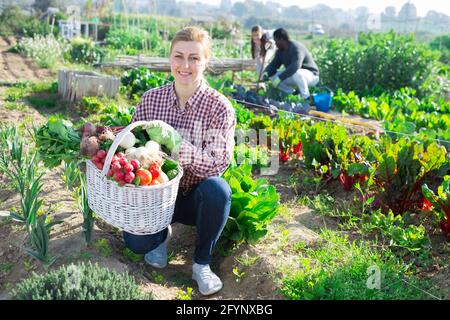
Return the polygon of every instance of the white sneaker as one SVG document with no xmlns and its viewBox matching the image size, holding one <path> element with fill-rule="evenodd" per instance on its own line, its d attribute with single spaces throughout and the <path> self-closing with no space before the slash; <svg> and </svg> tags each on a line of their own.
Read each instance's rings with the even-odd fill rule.
<svg viewBox="0 0 450 320">
<path fill-rule="evenodd" d="M 192 279 L 197 281 L 200 293 L 203 295 L 211 295 L 221 290 L 223 286 L 223 283 L 217 275 L 211 271 L 209 264 L 205 265 L 194 263 L 192 269 L 193 270 Z"/>
</svg>

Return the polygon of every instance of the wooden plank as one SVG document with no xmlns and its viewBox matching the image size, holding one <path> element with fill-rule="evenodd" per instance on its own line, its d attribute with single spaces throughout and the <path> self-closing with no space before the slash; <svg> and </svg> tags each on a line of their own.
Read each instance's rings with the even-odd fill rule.
<svg viewBox="0 0 450 320">
<path fill-rule="evenodd" d="M 66 100 L 72 101 L 81 99 L 84 96 L 100 96 L 105 95 L 113 98 L 117 93 L 119 89 L 120 81 L 118 77 L 104 76 L 93 72 L 89 72 L 66 70 L 60 70 L 58 74 L 58 93 Z"/>
<path fill-rule="evenodd" d="M 141 55 L 135 56 L 124 56 L 120 55 L 113 61 L 107 61 L 99 65 L 102 67 L 118 67 L 128 69 L 144 66 L 154 71 L 170 72 L 170 66 L 168 58 L 156 57 L 150 57 Z M 215 73 L 222 73 L 226 71 L 242 71 L 246 70 L 255 71 L 256 69 L 254 60 L 248 59 L 243 59 L 225 58 L 221 59 L 217 58 L 212 58 L 209 62 L 207 72 Z"/>
</svg>

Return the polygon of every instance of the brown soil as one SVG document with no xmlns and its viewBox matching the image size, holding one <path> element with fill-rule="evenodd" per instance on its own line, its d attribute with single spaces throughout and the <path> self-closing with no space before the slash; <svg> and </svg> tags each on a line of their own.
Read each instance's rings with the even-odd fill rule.
<svg viewBox="0 0 450 320">
<path fill-rule="evenodd" d="M 15 42 L 14 38 L 0 38 L 0 81 L 13 83 L 19 81 L 42 81 L 43 79 L 53 77 L 52 73 L 46 69 L 41 69 L 30 59 L 16 53 L 8 52 L 7 51 Z"/>
</svg>

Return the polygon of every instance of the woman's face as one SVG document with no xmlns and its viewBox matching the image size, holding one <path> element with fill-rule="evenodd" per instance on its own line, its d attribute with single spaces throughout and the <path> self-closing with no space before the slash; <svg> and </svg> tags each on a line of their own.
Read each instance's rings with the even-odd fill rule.
<svg viewBox="0 0 450 320">
<path fill-rule="evenodd" d="M 206 68 L 207 60 L 205 53 L 205 49 L 201 43 L 194 41 L 179 41 L 174 44 L 169 58 L 172 76 L 173 75 L 176 82 L 180 84 L 187 85 L 197 82 L 203 77 L 203 73 Z"/>
<path fill-rule="evenodd" d="M 260 43 L 260 38 L 261 40 L 262 33 L 258 31 L 254 31 L 256 32 L 252 32 L 252 41 L 256 44 Z"/>
</svg>

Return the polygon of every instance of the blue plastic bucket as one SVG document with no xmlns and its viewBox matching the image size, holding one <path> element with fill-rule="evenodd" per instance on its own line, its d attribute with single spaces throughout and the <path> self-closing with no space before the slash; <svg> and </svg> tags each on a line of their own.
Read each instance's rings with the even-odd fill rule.
<svg viewBox="0 0 450 320">
<path fill-rule="evenodd" d="M 330 110 L 332 102 L 332 94 L 330 93 L 319 93 L 317 94 L 313 94 L 313 98 L 315 106 L 317 111 L 326 112 L 328 112 Z"/>
</svg>

